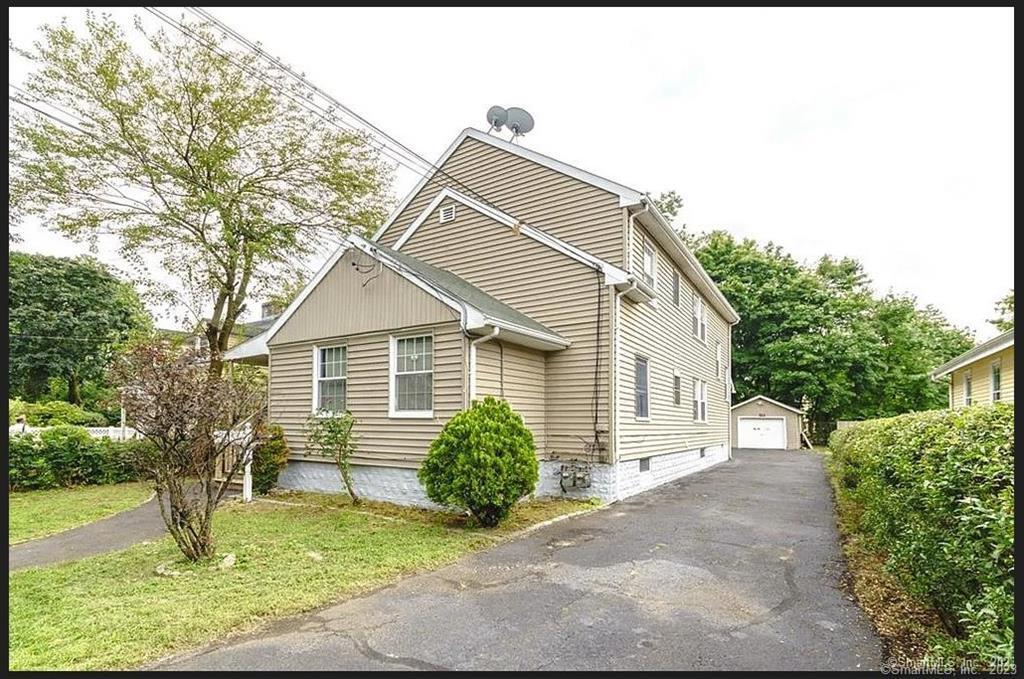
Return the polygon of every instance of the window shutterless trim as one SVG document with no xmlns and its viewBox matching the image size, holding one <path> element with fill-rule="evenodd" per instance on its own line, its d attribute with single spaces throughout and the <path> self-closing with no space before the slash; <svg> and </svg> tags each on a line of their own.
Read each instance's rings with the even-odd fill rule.
<svg viewBox="0 0 1024 679">
<path fill-rule="evenodd" d="M 651 418 L 650 369 L 650 361 L 647 357 L 639 355 L 634 355 L 634 416 L 637 421 L 645 422 L 649 422 Z M 644 365 L 645 382 L 643 393 L 639 388 L 638 372 L 637 367 L 641 361 Z M 644 396 L 644 401 L 646 408 L 646 414 L 642 415 L 638 414 L 641 392 Z"/>
<path fill-rule="evenodd" d="M 389 339 L 388 397 L 388 417 L 398 419 L 432 419 L 434 415 L 433 405 L 434 401 L 434 349 L 435 345 L 433 333 L 418 332 L 409 334 L 391 335 Z M 397 377 L 400 374 L 404 375 L 431 374 L 431 410 L 397 410 Z M 409 371 L 401 373 L 397 373 L 397 346 L 398 340 L 407 339 L 426 338 L 431 337 L 431 369 L 427 371 Z"/>
<path fill-rule="evenodd" d="M 320 383 L 325 380 L 344 381 L 345 385 L 345 392 L 343 408 L 340 412 L 344 412 L 348 407 L 347 399 L 348 395 L 347 388 L 347 368 L 348 360 L 346 342 L 324 345 L 313 344 L 312 364 L 312 397 L 311 412 L 321 417 L 327 417 L 339 411 L 326 411 L 320 408 Z M 321 349 L 343 349 L 345 370 L 343 376 L 331 378 L 320 378 L 321 362 Z"/>
</svg>

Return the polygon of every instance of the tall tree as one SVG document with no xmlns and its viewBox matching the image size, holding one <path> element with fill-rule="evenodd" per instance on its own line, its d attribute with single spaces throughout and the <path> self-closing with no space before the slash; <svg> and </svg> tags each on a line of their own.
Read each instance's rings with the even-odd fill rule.
<svg viewBox="0 0 1024 679">
<path fill-rule="evenodd" d="M 136 263 L 146 253 L 157 256 L 164 270 L 179 279 L 186 301 L 203 321 L 212 352 L 211 372 L 218 375 L 233 327 L 251 300 L 303 265 L 304 259 L 353 230 L 365 230 L 386 214 L 391 173 L 365 135 L 343 129 L 303 107 L 311 92 L 284 72 L 268 66 L 255 52 L 235 52 L 206 25 L 185 25 L 186 34 L 147 31 L 136 21 L 140 41 L 133 42 L 113 19 L 88 13 L 83 33 L 64 25 L 44 27 L 31 49 L 11 48 L 34 66 L 23 87 L 30 97 L 58 109 L 74 126 L 58 123 L 30 109 L 18 110 L 11 122 L 12 215 L 46 214 L 60 233 L 88 241 L 107 233 L 118 237 L 123 256 Z"/>
<path fill-rule="evenodd" d="M 115 277 L 105 266 L 90 258 L 68 259 L 11 251 L 9 260 L 9 391 L 32 400 L 41 395 L 50 377 L 67 380 L 68 402 L 81 404 L 80 386 L 84 380 L 100 380 L 118 347 L 133 335 L 145 332 L 151 325 L 150 318 L 133 286 Z"/>
<path fill-rule="evenodd" d="M 1012 288 L 1009 293 L 997 302 L 995 306 L 997 317 L 988 321 L 988 322 L 994 325 L 1001 333 L 1014 328 L 1014 291 Z"/>
</svg>

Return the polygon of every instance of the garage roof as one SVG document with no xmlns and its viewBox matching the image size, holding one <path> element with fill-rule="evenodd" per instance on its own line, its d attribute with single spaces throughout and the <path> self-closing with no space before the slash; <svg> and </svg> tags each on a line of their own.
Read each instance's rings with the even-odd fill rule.
<svg viewBox="0 0 1024 679">
<path fill-rule="evenodd" d="M 761 399 L 801 415 L 804 414 L 803 411 L 770 398 L 763 395 L 756 395 L 756 396 L 736 404 L 731 407 L 732 410 L 756 400 Z"/>
</svg>

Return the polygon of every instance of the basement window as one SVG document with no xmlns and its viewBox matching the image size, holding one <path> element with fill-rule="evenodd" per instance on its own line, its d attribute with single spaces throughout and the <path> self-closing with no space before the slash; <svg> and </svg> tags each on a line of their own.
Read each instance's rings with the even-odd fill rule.
<svg viewBox="0 0 1024 679">
<path fill-rule="evenodd" d="M 700 458 L 704 458 L 706 455 L 706 447 L 701 447 L 700 450 Z"/>
<path fill-rule="evenodd" d="M 650 471 L 650 457 L 646 457 L 639 460 L 639 472 L 646 472 Z"/>
<path fill-rule="evenodd" d="M 453 203 L 440 208 L 439 215 L 439 222 L 444 223 L 449 222 L 454 220 L 456 216 L 456 207 Z"/>
</svg>

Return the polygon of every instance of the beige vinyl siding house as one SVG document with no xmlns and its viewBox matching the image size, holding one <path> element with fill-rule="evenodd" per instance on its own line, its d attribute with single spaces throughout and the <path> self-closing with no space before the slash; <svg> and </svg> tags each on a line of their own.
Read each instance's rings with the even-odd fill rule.
<svg viewBox="0 0 1024 679">
<path fill-rule="evenodd" d="M 730 329 L 737 315 L 652 203 L 637 191 L 476 130 L 465 130 L 435 164 L 441 170 L 425 177 L 369 240 L 352 235 L 267 332 L 232 351 L 231 359 L 270 363 L 270 418 L 283 425 L 292 454 L 280 480 L 282 486 L 340 491 L 341 485 L 333 466 L 314 457 L 305 440 L 305 421 L 320 407 L 347 408 L 354 415 L 360 445 L 353 476 L 365 497 L 422 505 L 428 502 L 414 474 L 443 423 L 473 400 L 490 394 L 508 400 L 533 434 L 541 467 L 538 495 L 568 494 L 616 499 L 729 459 Z M 395 348 L 405 336 L 431 337 L 431 379 L 396 375 L 404 364 L 421 366 L 424 352 Z M 648 417 L 636 418 L 636 355 L 649 359 Z M 395 412 L 396 399 L 431 401 L 430 411 Z M 654 254 L 658 275 L 644 280 L 643 241 Z M 703 339 L 693 334 L 694 300 L 700 300 Z"/>
<path fill-rule="evenodd" d="M 949 408 L 957 408 L 969 405 L 989 404 L 997 401 L 1014 403 L 1014 331 L 1010 330 L 982 343 L 933 371 L 933 379 L 948 379 Z"/>
</svg>

